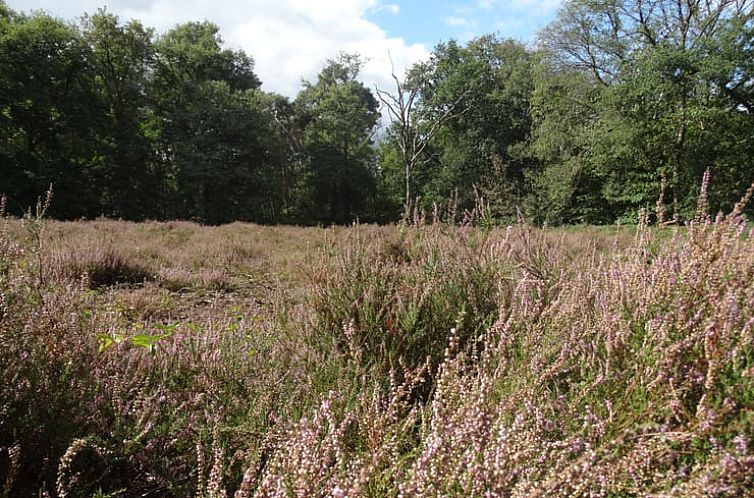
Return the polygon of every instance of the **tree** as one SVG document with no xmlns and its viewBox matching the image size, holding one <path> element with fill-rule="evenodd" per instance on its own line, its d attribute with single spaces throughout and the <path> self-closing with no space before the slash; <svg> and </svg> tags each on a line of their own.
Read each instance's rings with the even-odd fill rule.
<svg viewBox="0 0 754 498">
<path fill-rule="evenodd" d="M 539 34 L 540 44 L 558 56 L 558 64 L 588 71 L 602 84 L 607 85 L 620 80 L 626 66 L 646 49 L 661 47 L 676 47 L 682 50 L 692 50 L 699 47 L 704 41 L 715 38 L 726 21 L 743 16 L 751 16 L 752 0 L 568 0 L 560 11 L 556 20 Z"/>
<path fill-rule="evenodd" d="M 602 193 L 603 178 L 600 170 L 592 159 L 592 136 L 599 127 L 599 104 L 604 88 L 582 71 L 568 68 L 557 68 L 545 61 L 541 61 L 534 72 L 534 90 L 531 97 L 532 135 L 525 152 L 535 160 L 536 166 L 526 172 L 528 191 L 525 213 L 535 222 L 553 224 L 568 222 L 589 223 L 607 223 L 614 220 L 614 215 Z"/>
<path fill-rule="evenodd" d="M 242 52 L 223 49 L 217 26 L 206 22 L 180 25 L 164 35 L 156 43 L 157 59 L 151 93 L 154 106 L 157 142 L 161 145 L 159 154 L 168 165 L 165 177 L 173 182 L 168 185 L 168 216 L 186 216 L 210 223 L 218 223 L 239 219 L 262 221 L 274 219 L 278 210 L 276 205 L 269 204 L 269 195 L 265 188 L 274 162 L 279 159 L 277 148 L 267 141 L 274 133 L 273 122 L 265 101 L 258 94 L 259 80 L 253 72 L 253 61 Z"/>
<path fill-rule="evenodd" d="M 523 192 L 525 170 L 529 167 L 528 160 L 517 151 L 528 140 L 531 126 L 529 102 L 532 89 L 531 66 L 532 56 L 520 43 L 510 40 L 501 40 L 493 36 L 485 36 L 470 42 L 464 48 L 454 41 L 436 46 L 428 76 L 422 88 L 418 111 L 420 132 L 425 125 L 431 127 L 439 123 L 423 153 L 429 154 L 416 177 L 418 189 L 425 201 L 439 204 L 456 195 L 461 208 L 473 207 L 479 190 L 490 201 L 495 215 L 502 217 L 514 217 Z"/>
<path fill-rule="evenodd" d="M 83 20 L 84 36 L 92 51 L 92 72 L 96 79 L 97 89 L 106 107 L 104 111 L 108 125 L 101 130 L 105 164 L 99 180 L 102 186 L 103 202 L 107 209 L 105 214 L 132 219 L 140 219 L 160 214 L 154 208 L 154 200 L 157 195 L 156 185 L 160 182 L 152 162 L 152 145 L 144 132 L 144 126 L 147 119 L 146 95 L 148 84 L 148 76 L 154 62 L 153 31 L 146 29 L 137 21 L 131 21 L 124 26 L 120 25 L 117 17 L 102 10 L 91 16 L 85 16 Z"/>
<path fill-rule="evenodd" d="M 91 57 L 88 47 L 75 27 L 42 13 L 25 16 L 16 14 L 3 6 L 0 17 L 0 147 L 2 187 L 13 206 L 21 210 L 33 204 L 38 195 L 48 189 L 51 183 L 55 185 L 56 199 L 50 214 L 67 218 L 99 214 L 101 206 L 93 171 L 101 166 L 98 133 L 102 126 L 102 103 L 96 91 L 91 69 Z"/>
<path fill-rule="evenodd" d="M 425 163 L 430 159 L 424 153 L 442 124 L 453 116 L 458 106 L 465 96 L 465 92 L 460 95 L 455 102 L 450 103 L 430 124 L 417 116 L 416 106 L 420 97 L 422 88 L 427 84 L 431 73 L 431 62 L 429 63 L 418 63 L 414 65 L 403 80 L 397 78 L 394 67 L 391 76 L 395 84 L 395 93 L 391 93 L 384 90 L 377 89 L 377 95 L 382 104 L 387 108 L 392 125 L 390 132 L 393 140 L 400 152 L 404 175 L 404 216 L 410 214 L 412 199 L 412 174 L 421 164 Z"/>
<path fill-rule="evenodd" d="M 379 118 L 378 103 L 372 92 L 356 79 L 363 64 L 357 55 L 343 54 L 334 60 L 329 60 L 314 83 L 307 82 L 295 101 L 305 123 L 305 137 L 304 146 L 311 174 L 313 202 L 319 212 L 312 214 L 315 219 L 325 222 L 348 223 L 359 217 L 370 217 L 374 215 L 373 207 L 376 190 L 376 175 L 372 144 Z"/>
<path fill-rule="evenodd" d="M 740 77 L 746 73 L 746 27 L 752 23 L 752 5 L 750 1 L 721 0 L 717 2 L 661 0 L 622 1 L 571 0 L 564 6 L 555 22 L 542 33 L 540 44 L 545 50 L 551 81 L 538 80 L 545 89 L 566 74 L 581 73 L 582 88 L 592 88 L 588 91 L 577 90 L 565 99 L 539 103 L 551 109 L 537 125 L 546 130 L 569 115 L 575 119 L 566 125 L 574 131 L 565 150 L 580 149 L 580 171 L 589 170 L 590 190 L 599 189 L 600 194 L 590 196 L 591 207 L 610 216 L 632 218 L 640 207 L 650 208 L 655 204 L 661 184 L 667 184 L 673 212 L 683 217 L 693 214 L 698 183 L 706 169 L 738 185 L 744 183 L 746 167 L 731 168 L 731 154 L 748 163 L 747 154 L 740 145 L 723 149 L 718 146 L 721 136 L 729 144 L 738 144 L 749 134 L 742 122 L 751 119 L 746 111 L 747 77 Z M 588 110 L 587 115 L 575 116 L 566 112 L 572 101 L 585 95 L 589 98 L 578 105 Z M 535 132 L 534 150 L 542 152 L 549 139 L 546 133 Z M 724 205 L 741 193 L 717 190 L 716 197 Z M 551 172 L 565 164 L 556 161 L 546 166 L 544 172 Z"/>
</svg>

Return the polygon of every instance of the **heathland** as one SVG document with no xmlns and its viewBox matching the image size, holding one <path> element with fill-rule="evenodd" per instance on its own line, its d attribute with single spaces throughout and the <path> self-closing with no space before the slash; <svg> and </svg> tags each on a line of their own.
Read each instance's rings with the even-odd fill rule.
<svg viewBox="0 0 754 498">
<path fill-rule="evenodd" d="M 751 496 L 754 482 L 754 243 L 747 218 L 754 168 L 754 0 L 565 0 L 556 18 L 530 46 L 496 35 L 438 44 L 427 59 L 392 77 L 395 87 L 371 90 L 360 78 L 364 62 L 357 54 L 340 54 L 292 98 L 263 91 L 251 53 L 225 48 L 216 24 L 187 22 L 162 33 L 102 10 L 71 23 L 41 12 L 17 13 L 0 0 L 0 494 L 0 498 L 327 497 L 516 497 Z M 26 211 L 51 184 L 56 196 Z"/>
<path fill-rule="evenodd" d="M 459 225 L 414 219 L 394 226 L 357 225 L 333 228 L 268 227 L 239 223 L 213 228 L 187 222 L 47 221 L 36 215 L 3 221 L 0 245 L 0 497 L 258 497 L 509 496 L 513 497 L 744 496 L 754 487 L 754 240 L 738 206 L 730 215 L 712 219 L 700 214 L 684 227 L 619 226 L 599 228 L 535 228 L 524 223 L 493 229 L 474 211 Z"/>
</svg>

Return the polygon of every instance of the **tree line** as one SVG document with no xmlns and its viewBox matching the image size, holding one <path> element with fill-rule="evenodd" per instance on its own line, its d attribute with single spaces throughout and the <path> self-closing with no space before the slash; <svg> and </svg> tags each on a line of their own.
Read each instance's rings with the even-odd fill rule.
<svg viewBox="0 0 754 498">
<path fill-rule="evenodd" d="M 263 91 L 250 55 L 224 47 L 217 25 L 207 22 L 184 23 L 159 36 L 136 19 L 125 23 L 103 9 L 72 24 L 40 12 L 17 14 L 0 0 L 0 191 L 7 195 L 9 210 L 23 210 L 53 183 L 56 198 L 50 212 L 58 218 L 189 219 L 211 224 L 240 220 L 261 223 L 349 223 L 354 220 L 391 222 L 412 209 L 459 213 L 484 199 L 491 217 L 504 221 L 521 215 L 537 223 L 607 223 L 634 219 L 641 208 L 683 220 L 694 215 L 700 182 L 706 170 L 712 178 L 707 200 L 712 211 L 731 208 L 754 178 L 754 2 L 747 0 L 568 0 L 532 46 L 494 35 L 483 36 L 464 44 L 452 40 L 435 46 L 430 58 L 393 77 L 394 87 L 371 90 L 357 79 L 364 60 L 348 53 L 327 62 L 314 81 L 305 82 L 295 99 Z M 382 129 L 381 111 L 392 120 Z"/>
</svg>

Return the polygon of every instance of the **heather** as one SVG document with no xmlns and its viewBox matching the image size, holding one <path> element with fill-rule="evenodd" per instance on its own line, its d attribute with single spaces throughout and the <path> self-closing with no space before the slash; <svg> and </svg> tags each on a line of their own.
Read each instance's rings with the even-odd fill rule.
<svg viewBox="0 0 754 498">
<path fill-rule="evenodd" d="M 752 234 L 738 208 L 713 219 L 700 213 L 688 226 L 649 226 L 646 218 L 636 227 L 547 229 L 524 224 L 492 229 L 481 212 L 469 212 L 463 225 L 417 220 L 387 227 L 364 225 L 335 228 L 261 227 L 242 223 L 207 228 L 192 223 L 58 222 L 44 220 L 44 203 L 23 220 L 5 218 L 0 234 L 0 493 L 4 496 L 114 497 L 391 496 L 745 496 L 754 485 L 752 409 L 754 405 L 754 256 Z"/>
</svg>

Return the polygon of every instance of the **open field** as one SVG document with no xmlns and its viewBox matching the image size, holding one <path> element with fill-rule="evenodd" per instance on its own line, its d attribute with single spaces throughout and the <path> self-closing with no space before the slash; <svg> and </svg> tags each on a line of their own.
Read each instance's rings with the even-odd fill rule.
<svg viewBox="0 0 754 498">
<path fill-rule="evenodd" d="M 754 241 L 738 215 L 682 230 L 639 228 L 536 229 L 523 225 L 494 230 L 448 225 L 330 228 L 263 227 L 239 223 L 206 228 L 192 223 L 5 221 L 0 239 L 0 497 L 323 497 L 746 496 L 754 483 Z"/>
</svg>

